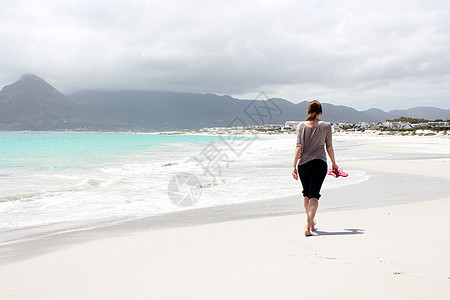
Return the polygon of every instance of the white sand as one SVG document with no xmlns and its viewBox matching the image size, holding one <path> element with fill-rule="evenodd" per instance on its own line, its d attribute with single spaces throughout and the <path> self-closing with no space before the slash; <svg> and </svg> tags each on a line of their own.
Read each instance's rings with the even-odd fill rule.
<svg viewBox="0 0 450 300">
<path fill-rule="evenodd" d="M 450 299 L 450 199 L 449 186 L 442 186 L 442 198 L 411 204 L 369 209 L 328 212 L 318 212 L 319 235 L 307 238 L 302 235 L 305 215 L 299 215 L 253 219 L 179 228 L 143 232 L 79 244 L 29 259 L 0 266 L 0 299 L 376 299 Z M 443 157 L 435 159 L 370 161 L 346 162 L 344 167 L 357 167 L 369 171 L 376 171 L 423 174 L 444 178 L 450 182 L 450 158 Z M 370 192 L 366 195 L 349 195 L 349 197 L 370 197 Z M 450 150 L 442 148 L 440 154 Z"/>
</svg>

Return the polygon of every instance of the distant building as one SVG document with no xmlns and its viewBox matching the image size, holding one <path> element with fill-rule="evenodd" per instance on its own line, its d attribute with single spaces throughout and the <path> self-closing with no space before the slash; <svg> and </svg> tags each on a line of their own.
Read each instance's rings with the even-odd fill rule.
<svg viewBox="0 0 450 300">
<path fill-rule="evenodd" d="M 386 121 L 379 125 L 380 128 L 384 130 L 390 129 L 397 130 L 404 129 L 402 130 L 411 129 L 413 126 L 408 122 L 404 122 L 400 121 L 398 122 L 394 122 Z"/>
<path fill-rule="evenodd" d="M 428 124 L 431 128 L 439 130 L 450 130 L 450 126 L 449 122 L 428 122 Z"/>
<path fill-rule="evenodd" d="M 286 121 L 284 127 L 287 131 L 287 129 L 296 130 L 299 123 L 303 122 L 301 121 Z"/>
<path fill-rule="evenodd" d="M 425 127 L 429 126 L 428 123 L 414 123 L 416 124 L 412 124 L 410 125 L 414 128 L 415 127 Z"/>
<path fill-rule="evenodd" d="M 355 129 L 360 130 L 365 130 L 370 128 L 371 124 L 370 122 L 359 122 L 359 123 L 355 125 Z"/>
<path fill-rule="evenodd" d="M 411 129 L 412 127 L 410 123 L 408 122 L 398 122 L 397 127 L 398 125 L 398 129 Z"/>
<path fill-rule="evenodd" d="M 333 124 L 332 127 L 332 132 L 338 132 L 344 129 L 343 128 L 343 127 L 338 124 Z"/>
</svg>

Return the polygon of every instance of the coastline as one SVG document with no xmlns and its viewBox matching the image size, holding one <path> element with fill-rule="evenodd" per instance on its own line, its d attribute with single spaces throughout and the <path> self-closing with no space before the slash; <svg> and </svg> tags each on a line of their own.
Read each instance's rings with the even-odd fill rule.
<svg viewBox="0 0 450 300">
<path fill-rule="evenodd" d="M 348 185 L 350 179 L 334 179 L 327 175 L 322 193 L 324 199 L 330 200 L 320 202 L 320 211 L 359 209 L 430 200 L 443 197 L 444 193 L 440 192 L 447 183 L 445 177 L 439 175 L 448 166 L 450 140 L 431 137 L 403 137 L 353 136 L 337 136 L 334 141 L 338 143 L 338 160 L 344 169 L 351 172 L 352 180 L 356 173 L 367 174 L 368 179 Z M 41 226 L 42 230 L 37 227 L 28 228 L 3 232 L 0 241 L 0 262 L 9 260 L 24 244 L 26 249 L 33 248 L 33 244 L 44 244 L 47 240 L 57 241 L 49 244 L 56 244 L 59 238 L 70 240 L 70 236 L 75 235 L 75 241 L 101 237 L 112 232 L 131 232 L 145 228 L 149 229 L 185 226 L 248 218 L 255 218 L 273 215 L 303 213 L 300 184 L 291 179 L 289 164 L 291 154 L 285 143 L 290 144 L 291 136 L 272 136 L 268 137 L 284 150 L 277 152 L 278 168 L 287 168 L 282 180 L 291 183 L 287 187 L 291 192 L 260 199 L 252 197 L 243 202 L 232 201 L 221 203 L 199 201 L 200 205 L 189 206 L 182 210 L 141 217 L 127 217 L 79 222 L 70 222 Z M 347 197 L 352 194 L 361 195 L 368 191 L 375 200 L 367 201 L 356 196 Z M 404 198 L 404 189 L 411 194 Z M 334 183 L 346 183 L 336 187 Z M 263 170 L 271 171 L 272 166 Z M 26 256 L 30 256 L 30 251 L 26 251 Z M 389 191 L 389 195 L 384 195 L 385 191 Z M 39 238 L 45 242 L 39 243 Z"/>
<path fill-rule="evenodd" d="M 44 130 L 40 131 L 34 130 L 15 130 L 11 131 L 5 130 L 0 130 L 0 133 L 23 133 L 44 134 L 48 133 L 63 134 L 131 134 L 154 135 L 209 135 L 213 136 L 220 135 L 244 135 L 242 136 L 253 135 L 271 137 L 279 135 L 296 135 L 296 130 L 268 130 L 246 129 L 238 129 L 225 127 L 215 130 L 210 128 L 200 129 L 171 130 L 167 131 L 101 131 L 57 130 Z M 349 135 L 366 136 L 393 136 L 435 138 L 450 138 L 450 131 L 426 130 L 418 129 L 414 131 L 390 130 L 341 130 L 332 132 L 334 136 L 345 136 Z"/>
<path fill-rule="evenodd" d="M 207 207 L 193 207 L 187 210 L 133 219 L 127 218 L 120 220 L 97 222 L 79 225 L 74 222 L 72 226 L 61 228 L 58 224 L 49 226 L 47 233 L 43 234 L 33 228 L 9 233 L 14 238 L 7 240 L 4 236 L 0 247 L 0 266 L 27 259 L 59 249 L 63 249 L 77 244 L 114 236 L 123 236 L 146 230 L 163 230 L 173 228 L 194 226 L 249 219 L 257 219 L 275 216 L 299 215 L 304 216 L 300 188 L 297 195 L 263 200 L 258 200 Z M 423 202 L 444 197 L 441 188 L 449 183 L 445 179 L 433 176 L 433 170 L 425 176 L 421 176 L 421 184 L 428 186 L 427 190 L 416 184 L 417 174 L 402 174 L 387 168 L 386 172 L 372 171 L 370 180 L 357 184 L 322 191 L 323 199 L 320 203 L 320 212 L 345 211 L 359 209 L 368 209 L 398 205 L 405 205 L 418 202 Z M 368 200 L 355 197 L 349 202 L 348 195 L 363 195 L 369 190 L 372 197 Z M 366 164 L 374 168 L 380 165 L 380 160 L 372 162 L 367 160 Z M 403 196 L 405 188 L 409 191 L 410 195 L 407 199 Z M 418 162 L 419 160 L 409 160 L 404 163 Z M 392 191 L 387 195 L 383 194 L 385 190 Z M 373 188 L 382 185 L 382 190 Z M 16 234 L 21 231 L 21 235 Z"/>
<path fill-rule="evenodd" d="M 450 242 L 446 238 L 450 233 L 448 186 L 450 175 L 446 172 L 450 167 L 448 140 L 424 137 L 400 137 L 378 138 L 354 136 L 358 141 L 358 152 L 392 153 L 373 159 L 360 159 L 350 156 L 339 164 L 346 170 L 361 170 L 370 174 L 370 179 L 361 183 L 323 191 L 318 214 L 318 235 L 310 238 L 303 237 L 304 214 L 299 189 L 296 196 L 226 205 L 186 211 L 154 218 L 148 218 L 87 230 L 83 229 L 8 246 L 7 255 L 1 260 L 0 269 L 4 288 L 0 289 L 0 297 L 14 299 L 40 298 L 55 299 L 104 298 L 121 299 L 130 295 L 134 298 L 240 298 L 329 299 L 331 295 L 337 298 L 356 299 L 407 298 L 444 299 L 449 296 L 449 277 L 450 262 L 446 255 L 450 250 Z M 342 141 L 341 156 L 348 155 L 347 144 Z"/>
</svg>

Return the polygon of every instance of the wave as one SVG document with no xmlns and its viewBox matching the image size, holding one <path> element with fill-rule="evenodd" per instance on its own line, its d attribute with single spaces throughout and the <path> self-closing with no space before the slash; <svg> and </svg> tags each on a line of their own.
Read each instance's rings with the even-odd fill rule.
<svg viewBox="0 0 450 300">
<path fill-rule="evenodd" d="M 33 199 L 34 198 L 42 196 L 47 192 L 32 192 L 30 193 L 23 193 L 0 196 L 0 202 L 20 201 L 32 201 Z"/>
<path fill-rule="evenodd" d="M 39 226 L 56 223 L 73 221 L 102 220 L 106 218 L 142 217 L 183 210 L 251 201 L 255 201 L 299 194 L 301 190 L 298 182 L 292 180 L 290 167 L 294 137 L 290 139 L 263 139 L 255 140 L 242 152 L 234 151 L 219 141 L 213 147 L 205 148 L 211 143 L 178 143 L 151 148 L 136 155 L 124 155 L 106 163 L 91 161 L 93 165 L 83 169 L 24 171 L 5 178 L 5 185 L 0 191 L 4 195 L 0 197 L 0 230 L 14 229 L 29 226 Z M 195 205 L 184 207 L 178 206 L 171 201 L 169 184 L 174 177 L 182 172 L 191 174 L 197 178 L 195 188 L 201 189 L 201 195 Z M 363 172 L 353 172 L 348 170 L 350 175 L 348 179 L 325 182 L 324 188 L 334 188 L 350 184 L 356 184 L 370 178 Z M 205 156 L 206 150 L 218 149 L 227 155 L 227 164 L 210 166 L 211 156 Z M 23 178 L 28 178 L 25 187 Z"/>
</svg>

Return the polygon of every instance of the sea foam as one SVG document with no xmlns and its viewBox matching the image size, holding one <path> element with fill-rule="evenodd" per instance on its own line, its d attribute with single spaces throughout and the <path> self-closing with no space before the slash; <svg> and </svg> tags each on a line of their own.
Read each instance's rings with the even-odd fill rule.
<svg viewBox="0 0 450 300">
<path fill-rule="evenodd" d="M 18 134 L 10 138 L 22 139 L 31 137 L 36 152 L 19 149 L 14 157 L 14 149 L 4 149 L 0 154 L 0 173 L 9 175 L 2 178 L 3 184 L 0 188 L 0 231 L 33 227 L 66 222 L 88 222 L 129 218 L 138 218 L 190 209 L 250 201 L 254 201 L 301 194 L 301 185 L 290 176 L 296 136 L 270 137 L 248 139 L 245 149 L 233 149 L 222 137 L 192 136 L 173 136 L 149 135 L 117 134 L 72 134 L 50 134 L 46 135 L 30 133 L 26 136 Z M 201 192 L 193 205 L 179 206 L 170 200 L 169 182 L 180 173 L 187 173 L 195 176 L 199 183 L 197 187 Z M 344 180 L 326 178 L 323 189 L 329 189 L 351 184 L 357 184 L 369 179 L 369 175 L 361 171 L 345 170 L 351 175 Z M 28 143 L 16 140 L 15 147 L 26 147 Z M 47 151 L 45 146 L 58 148 Z M 217 163 L 218 152 L 222 159 Z M 96 141 L 93 146 L 88 146 L 91 141 Z M 374 153 L 365 153 L 369 158 Z M 66 143 L 64 147 L 58 143 Z"/>
</svg>

